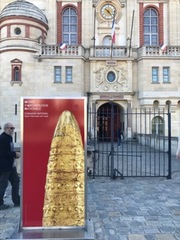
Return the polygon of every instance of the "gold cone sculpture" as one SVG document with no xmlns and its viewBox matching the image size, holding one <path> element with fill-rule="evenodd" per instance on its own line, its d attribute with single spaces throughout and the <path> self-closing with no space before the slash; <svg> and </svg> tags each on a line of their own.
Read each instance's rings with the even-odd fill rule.
<svg viewBox="0 0 180 240">
<path fill-rule="evenodd" d="M 54 134 L 51 144 L 51 146 L 48 164 L 45 188 L 45 192 L 42 225 L 45 226 L 84 226 L 85 220 L 85 198 L 84 194 L 85 190 L 84 177 L 84 152 L 81 134 L 80 131 L 79 126 L 73 114 L 69 111 L 64 111 L 59 118 Z"/>
</svg>

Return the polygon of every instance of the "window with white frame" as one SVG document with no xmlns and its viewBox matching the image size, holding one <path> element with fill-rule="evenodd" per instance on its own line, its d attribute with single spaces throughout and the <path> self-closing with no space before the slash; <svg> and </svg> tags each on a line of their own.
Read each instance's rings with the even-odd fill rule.
<svg viewBox="0 0 180 240">
<path fill-rule="evenodd" d="M 65 71 L 65 82 L 68 83 L 72 83 L 72 70 L 73 70 L 72 66 L 66 66 Z"/>
<path fill-rule="evenodd" d="M 104 37 L 103 42 L 103 46 L 107 46 L 107 48 L 104 48 L 103 51 L 103 56 L 108 56 L 106 57 L 110 56 L 111 52 L 111 49 L 108 47 L 112 45 L 111 44 L 112 39 L 110 35 L 108 35 Z"/>
<path fill-rule="evenodd" d="M 158 116 L 157 116 L 153 118 L 152 121 L 152 134 L 157 135 L 163 135 L 164 133 L 164 121 L 162 117 Z"/>
<path fill-rule="evenodd" d="M 144 45 L 151 46 L 157 46 L 158 44 L 158 14 L 156 10 L 152 8 L 148 8 L 144 13 Z"/>
<path fill-rule="evenodd" d="M 61 69 L 61 66 L 55 66 L 54 69 L 54 82 L 57 83 L 61 83 L 62 82 L 61 71 L 62 73 Z"/>
<path fill-rule="evenodd" d="M 170 68 L 168 67 L 163 67 L 163 83 L 169 83 L 170 81 Z"/>
<path fill-rule="evenodd" d="M 67 7 L 63 12 L 62 17 L 62 39 L 63 43 L 65 43 L 69 45 L 76 45 L 78 41 L 78 20 L 77 13 L 75 9 L 71 7 Z"/>
<path fill-rule="evenodd" d="M 158 83 L 159 81 L 159 68 L 157 67 L 152 67 L 152 83 Z"/>
</svg>

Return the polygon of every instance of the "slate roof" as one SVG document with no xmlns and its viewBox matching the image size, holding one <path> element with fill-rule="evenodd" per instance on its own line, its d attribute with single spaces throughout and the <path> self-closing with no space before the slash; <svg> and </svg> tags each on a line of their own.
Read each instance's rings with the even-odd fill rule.
<svg viewBox="0 0 180 240">
<path fill-rule="evenodd" d="M 5 18 L 3 17 L 14 16 L 24 16 L 33 18 L 38 20 L 48 25 L 48 21 L 45 15 L 38 7 L 31 3 L 23 0 L 18 0 L 9 4 L 4 8 L 0 14 L 0 19 Z"/>
</svg>

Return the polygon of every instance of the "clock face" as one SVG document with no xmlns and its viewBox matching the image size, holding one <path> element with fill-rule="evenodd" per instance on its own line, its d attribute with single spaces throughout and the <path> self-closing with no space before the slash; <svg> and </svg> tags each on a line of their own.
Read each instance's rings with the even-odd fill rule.
<svg viewBox="0 0 180 240">
<path fill-rule="evenodd" d="M 115 14 L 115 7 L 111 4 L 105 4 L 101 9 L 101 13 L 103 18 L 107 20 L 110 20 L 114 18 Z"/>
</svg>

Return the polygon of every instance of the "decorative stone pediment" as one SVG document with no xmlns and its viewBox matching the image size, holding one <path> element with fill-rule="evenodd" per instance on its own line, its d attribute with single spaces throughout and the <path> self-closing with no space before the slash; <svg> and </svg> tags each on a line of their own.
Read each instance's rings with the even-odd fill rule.
<svg viewBox="0 0 180 240">
<path fill-rule="evenodd" d="M 22 64 L 22 61 L 16 58 L 10 61 L 12 62 L 10 63 L 15 64 Z"/>
<path fill-rule="evenodd" d="M 95 91 L 101 91 L 99 92 L 106 91 L 114 92 L 123 91 L 128 91 L 128 85 L 127 74 L 126 65 L 124 62 L 123 64 L 119 64 L 116 66 L 107 66 L 103 65 L 99 66 L 97 70 L 95 72 L 94 70 L 95 77 L 94 88 L 95 86 Z M 109 74 L 112 75 L 113 79 L 109 78 Z"/>
</svg>

